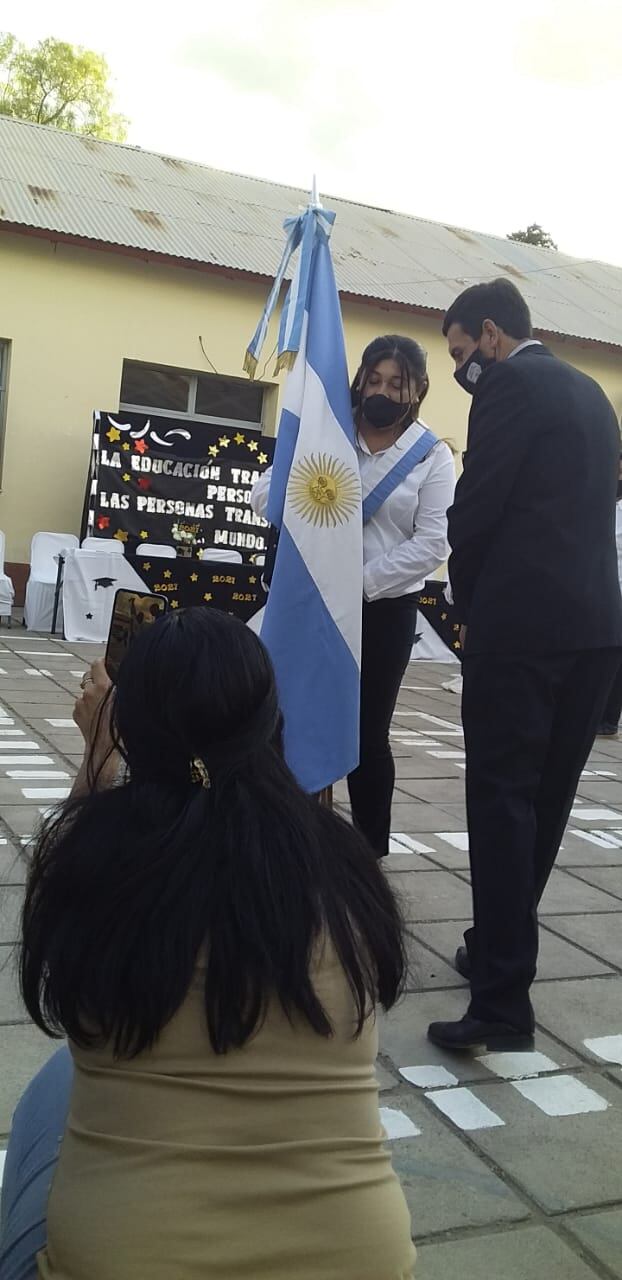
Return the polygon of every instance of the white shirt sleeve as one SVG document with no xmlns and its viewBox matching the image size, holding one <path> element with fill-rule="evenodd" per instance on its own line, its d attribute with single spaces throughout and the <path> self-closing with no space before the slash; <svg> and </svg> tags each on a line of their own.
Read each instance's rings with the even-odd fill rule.
<svg viewBox="0 0 622 1280">
<path fill-rule="evenodd" d="M 428 475 L 420 489 L 413 536 L 367 563 L 364 568 L 364 595 L 366 600 L 373 601 L 389 594 L 394 596 L 406 591 L 415 583 L 425 580 L 446 561 L 448 555 L 447 532 L 447 511 L 453 500 L 455 484 L 455 468 L 449 449 L 443 448 L 437 451 Z"/>
<path fill-rule="evenodd" d="M 264 517 L 266 512 L 269 492 L 272 467 L 269 467 L 260 477 L 254 485 L 251 492 L 250 503 L 251 507 L 255 514 Z"/>
</svg>

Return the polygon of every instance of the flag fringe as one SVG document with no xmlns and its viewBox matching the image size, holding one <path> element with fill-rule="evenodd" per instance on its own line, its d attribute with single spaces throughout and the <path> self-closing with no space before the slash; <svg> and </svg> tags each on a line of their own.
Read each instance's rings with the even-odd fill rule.
<svg viewBox="0 0 622 1280">
<path fill-rule="evenodd" d="M 278 357 L 275 368 L 274 375 L 275 377 L 283 370 L 290 372 L 293 370 L 298 352 L 296 351 L 283 351 Z"/>
<path fill-rule="evenodd" d="M 258 365 L 258 360 L 248 349 L 245 354 L 243 365 L 243 370 L 252 381 L 255 377 Z"/>
</svg>

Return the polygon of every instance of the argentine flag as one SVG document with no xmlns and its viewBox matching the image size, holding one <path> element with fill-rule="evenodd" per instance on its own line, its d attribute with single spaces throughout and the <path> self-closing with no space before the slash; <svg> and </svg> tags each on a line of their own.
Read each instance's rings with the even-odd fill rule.
<svg viewBox="0 0 622 1280">
<path fill-rule="evenodd" d="M 285 724 L 286 760 L 302 786 L 310 793 L 319 792 L 357 767 L 359 754 L 360 659 L 363 586 L 362 503 L 340 305 L 328 243 L 335 215 L 312 205 L 298 218 L 285 222 L 288 238 L 283 260 L 254 338 L 248 350 L 245 368 L 253 372 L 290 256 L 300 245 L 300 254 L 280 322 L 278 367 L 288 367 L 266 515 L 279 532 L 276 559 L 260 634 L 273 660 Z"/>
</svg>

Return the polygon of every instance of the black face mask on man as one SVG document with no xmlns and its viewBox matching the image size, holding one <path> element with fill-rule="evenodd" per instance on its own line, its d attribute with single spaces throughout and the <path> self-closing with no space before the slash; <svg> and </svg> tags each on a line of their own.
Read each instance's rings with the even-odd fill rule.
<svg viewBox="0 0 622 1280">
<path fill-rule="evenodd" d="M 479 347 L 474 350 L 461 367 L 455 370 L 454 377 L 460 386 L 469 394 L 473 395 L 479 379 L 486 368 L 495 363 L 494 358 L 484 356 Z"/>
<path fill-rule="evenodd" d="M 361 407 L 363 416 L 372 427 L 382 430 L 394 427 L 411 412 L 411 406 L 402 402 L 397 402 L 382 394 L 373 394 L 363 399 Z"/>
</svg>

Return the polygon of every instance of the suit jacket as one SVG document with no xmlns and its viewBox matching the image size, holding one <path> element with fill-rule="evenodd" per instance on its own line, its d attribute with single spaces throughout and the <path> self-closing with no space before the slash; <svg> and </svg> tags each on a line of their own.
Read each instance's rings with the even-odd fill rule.
<svg viewBox="0 0 622 1280">
<path fill-rule="evenodd" d="M 457 615 L 468 627 L 466 653 L 544 653 L 622 646 L 622 605 L 617 569 L 615 525 L 620 436 L 615 412 L 600 387 L 590 378 L 554 357 L 544 346 L 530 346 L 486 370 L 478 382 L 471 410 L 463 474 L 457 485 L 454 505 L 449 509 L 450 577 Z"/>
</svg>

